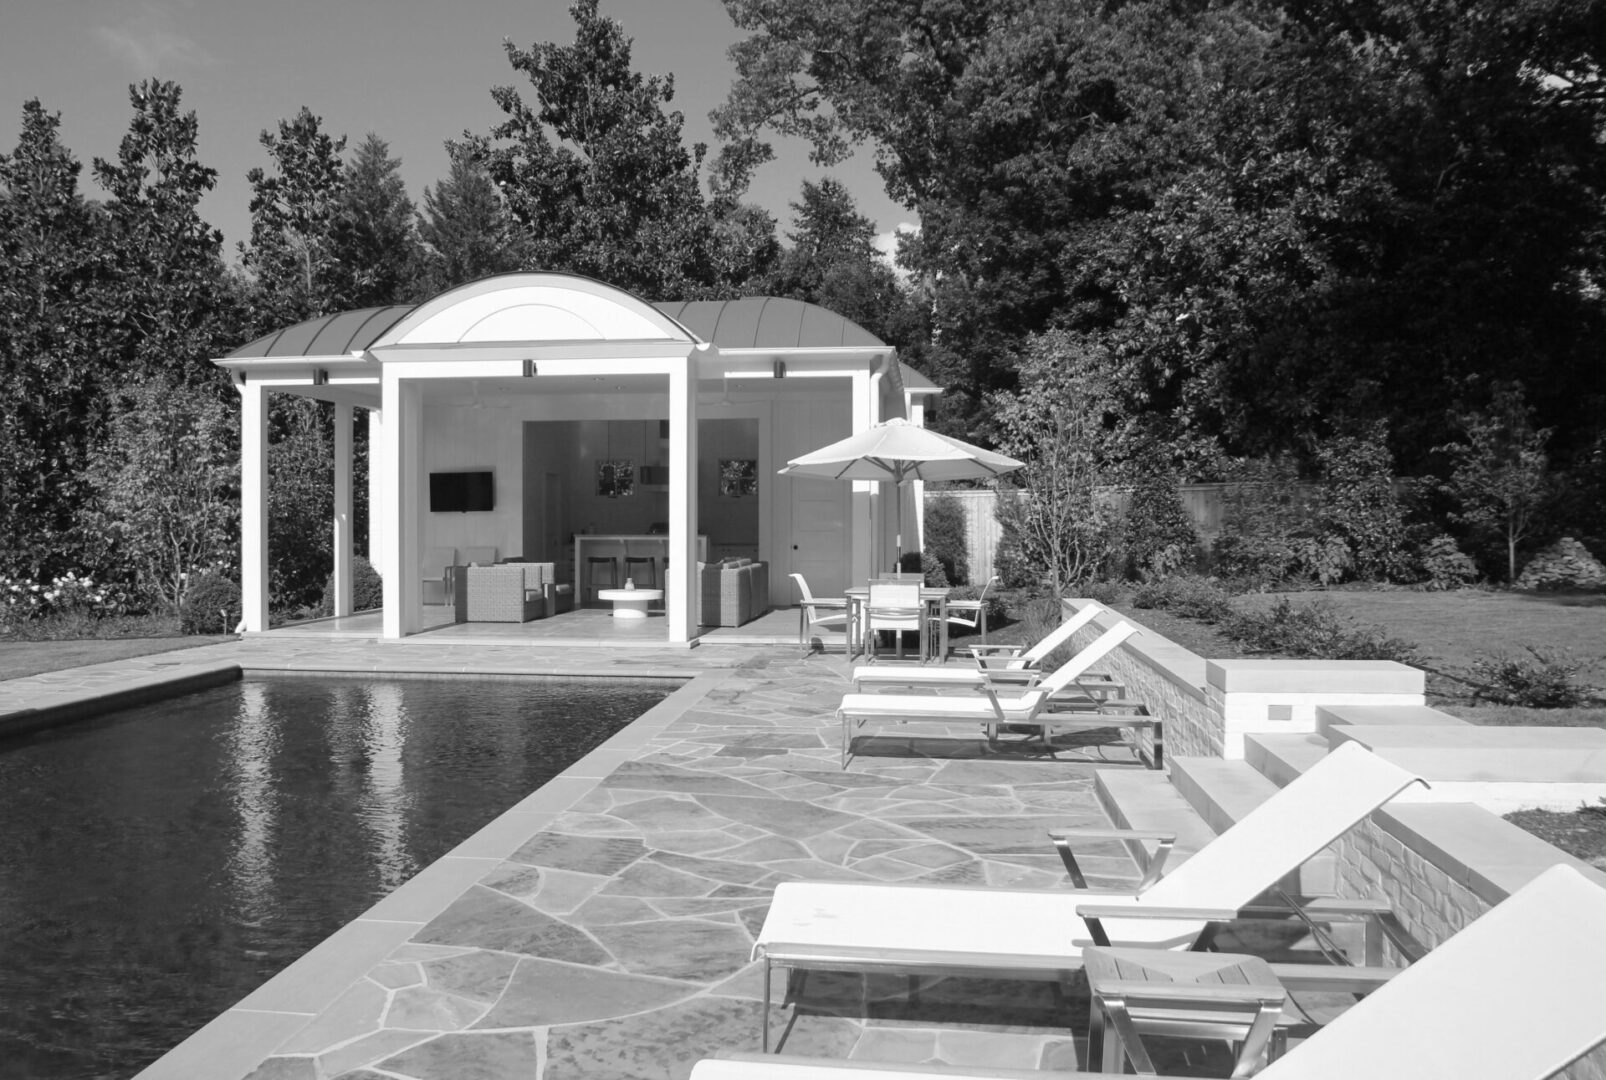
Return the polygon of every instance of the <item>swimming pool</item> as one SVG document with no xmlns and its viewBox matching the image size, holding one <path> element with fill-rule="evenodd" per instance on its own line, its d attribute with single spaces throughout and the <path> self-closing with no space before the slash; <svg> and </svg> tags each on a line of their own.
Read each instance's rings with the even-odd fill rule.
<svg viewBox="0 0 1606 1080">
<path fill-rule="evenodd" d="M 237 683 L 0 743 L 0 1077 L 91 1078 L 130 1076 L 667 695 L 672 683 L 559 680 L 369 680 L 292 678 Z"/>
</svg>

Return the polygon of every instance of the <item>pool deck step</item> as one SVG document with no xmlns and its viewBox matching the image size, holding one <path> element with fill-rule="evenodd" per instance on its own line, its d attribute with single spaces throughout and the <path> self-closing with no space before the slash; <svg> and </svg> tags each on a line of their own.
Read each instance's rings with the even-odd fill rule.
<svg viewBox="0 0 1606 1080">
<path fill-rule="evenodd" d="M 1176 834 L 1176 843 L 1166 864 L 1177 865 L 1213 839 L 1216 834 L 1161 771 L 1101 770 L 1095 773 L 1095 794 L 1114 826 L 1123 828 L 1165 830 Z"/>
</svg>

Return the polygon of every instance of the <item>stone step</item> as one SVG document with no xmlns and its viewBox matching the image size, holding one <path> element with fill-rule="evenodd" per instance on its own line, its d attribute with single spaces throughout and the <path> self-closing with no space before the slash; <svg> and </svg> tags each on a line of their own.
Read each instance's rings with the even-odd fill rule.
<svg viewBox="0 0 1606 1080">
<path fill-rule="evenodd" d="M 1173 832 L 1177 839 L 1166 865 L 1177 865 L 1212 840 L 1215 834 L 1169 781 L 1164 773 L 1148 770 L 1101 770 L 1095 773 L 1095 795 L 1113 824 L 1122 828 L 1163 830 Z M 1146 860 L 1139 868 L 1140 872 L 1147 870 Z"/>
<path fill-rule="evenodd" d="M 1183 756 L 1172 759 L 1171 774 L 1173 786 L 1210 828 L 1219 833 L 1229 828 L 1259 806 L 1279 790 L 1278 785 L 1248 762 L 1206 757 Z M 1335 895 L 1337 886 L 1336 858 L 1331 853 L 1323 852 L 1309 860 L 1297 871 L 1285 877 L 1279 884 L 1285 890 L 1308 896 Z"/>
</svg>

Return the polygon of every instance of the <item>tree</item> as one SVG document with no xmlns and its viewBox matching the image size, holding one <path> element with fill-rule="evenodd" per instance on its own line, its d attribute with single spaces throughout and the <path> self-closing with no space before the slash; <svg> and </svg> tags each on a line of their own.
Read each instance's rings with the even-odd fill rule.
<svg viewBox="0 0 1606 1080">
<path fill-rule="evenodd" d="M 217 172 L 197 161 L 197 114 L 180 110 L 181 88 L 175 83 L 148 79 L 128 89 L 134 114 L 114 162 L 96 158 L 93 172 L 110 197 L 106 205 L 109 245 L 114 265 L 100 294 L 104 320 L 99 361 L 125 380 L 136 381 L 159 377 L 212 384 L 210 358 L 239 334 L 233 294 L 227 285 L 222 260 L 222 234 L 200 218 L 199 201 L 215 186 Z"/>
<path fill-rule="evenodd" d="M 417 229 L 426 248 L 425 263 L 426 295 L 432 295 L 481 278 L 518 269 L 525 261 L 520 249 L 520 235 L 496 187 L 484 170 L 459 149 L 452 153 L 449 175 L 424 191 L 424 209 Z"/>
<path fill-rule="evenodd" d="M 333 139 L 321 130 L 322 120 L 304 106 L 293 119 L 279 121 L 277 133 L 264 130 L 259 140 L 272 159 L 274 172 L 255 167 L 246 174 L 253 191 L 249 206 L 252 219 L 250 245 L 242 245 L 243 263 L 255 276 L 253 314 L 256 332 L 263 333 L 315 316 L 349 309 L 345 290 L 349 273 L 340 265 L 333 234 L 342 205 L 346 176 L 341 156 L 346 138 Z"/>
<path fill-rule="evenodd" d="M 535 101 L 528 105 L 513 87 L 496 87 L 491 95 L 508 118 L 486 135 L 470 135 L 452 149 L 483 167 L 502 194 L 510 213 L 526 234 L 526 265 L 587 275 L 653 299 L 684 299 L 730 289 L 747 269 L 718 246 L 722 234 L 700 190 L 698 175 L 706 150 L 700 143 L 688 151 L 682 141 L 682 114 L 665 110 L 673 98 L 673 77 L 643 76 L 631 69 L 631 42 L 618 22 L 599 15 L 597 0 L 575 0 L 569 10 L 577 25 L 574 44 L 537 43 L 528 51 L 506 44 L 510 64 L 531 79 Z"/>
<path fill-rule="evenodd" d="M 344 183 L 338 197 L 331 232 L 333 256 L 345 279 L 340 289 L 342 302 L 355 308 L 405 303 L 422 299 L 419 288 L 422 251 L 415 221 L 415 210 L 400 173 L 401 159 L 390 157 L 388 143 L 371 132 L 356 148 L 355 156 L 346 169 Z"/>
<path fill-rule="evenodd" d="M 234 414 L 211 387 L 160 377 L 126 387 L 87 476 L 93 494 L 86 520 L 92 532 L 106 547 L 104 563 L 129 572 L 146 598 L 172 611 L 180 608 L 189 586 L 204 571 L 233 566 L 238 558 L 239 516 L 238 432 Z"/>
<path fill-rule="evenodd" d="M 47 113 L 36 98 L 24 104 L 21 136 L 13 153 L 0 156 L 0 403 L 0 573 L 39 581 L 84 565 L 77 516 L 84 497 L 85 466 L 104 419 L 102 383 L 107 373 L 94 361 L 100 341 L 99 292 L 108 275 L 103 216 L 83 200 L 76 183 L 81 166 L 59 139 L 60 114 Z"/>
<path fill-rule="evenodd" d="M 1462 438 L 1438 448 L 1453 462 L 1444 489 L 1458 507 L 1450 516 L 1481 537 L 1498 537 L 1505 549 L 1509 582 L 1517 580 L 1517 546 L 1531 535 L 1550 488 L 1546 447 L 1552 431 L 1532 427 L 1532 408 L 1526 404 L 1521 383 L 1495 384 L 1489 405 L 1483 410 L 1457 414 Z"/>
<path fill-rule="evenodd" d="M 333 462 L 333 428 L 327 407 L 316 401 L 280 395 L 270 412 L 268 458 L 269 486 L 269 603 L 276 613 L 292 616 L 319 604 L 326 575 L 332 562 Z"/>
<path fill-rule="evenodd" d="M 792 246 L 782 252 L 760 286 L 764 292 L 819 304 L 855 322 L 890 343 L 903 346 L 912 324 L 905 316 L 908 301 L 891 269 L 874 246 L 875 224 L 859 213 L 851 194 L 840 182 L 828 177 L 818 183 L 803 181 L 800 202 L 791 203 L 796 230 L 787 234 Z"/>
<path fill-rule="evenodd" d="M 1019 548 L 1022 559 L 1048 577 L 1055 594 L 1096 572 L 1108 553 L 1110 515 L 1093 493 L 1104 477 L 1107 460 L 1109 390 L 1101 372 L 1103 357 L 1076 350 L 1074 343 L 1061 334 L 1051 332 L 1032 339 L 1022 366 L 1022 384 L 1018 393 L 998 396 L 996 411 L 999 449 L 1025 462 L 1025 467 L 1009 476 L 1013 489 L 1001 490 L 996 516 Z"/>
</svg>

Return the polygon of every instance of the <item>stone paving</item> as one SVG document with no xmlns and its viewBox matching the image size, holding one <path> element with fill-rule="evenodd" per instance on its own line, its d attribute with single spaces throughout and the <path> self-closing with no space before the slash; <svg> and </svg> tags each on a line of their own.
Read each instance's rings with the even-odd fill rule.
<svg viewBox="0 0 1606 1080">
<path fill-rule="evenodd" d="M 748 958 L 774 884 L 794 878 L 1062 887 L 1067 884 L 1045 829 L 1106 822 L 1092 795 L 1092 767 L 1144 768 L 1113 729 L 1064 737 L 1054 761 L 1034 754 L 986 753 L 974 732 L 890 728 L 859 741 L 851 767 L 839 769 L 835 705 L 848 685 L 840 657 L 799 657 L 794 649 L 710 646 L 684 652 L 396 645 L 272 636 L 105 665 L 126 677 L 229 661 L 254 670 L 347 670 L 683 674 L 724 667 L 728 676 L 403 943 L 251 1073 L 252 1080 L 468 1080 L 685 1077 L 694 1061 L 722 1050 L 758 1049 L 762 968 Z M 1086 998 L 1063 999 L 1045 984 L 953 979 L 930 983 L 911 1001 L 907 979 L 814 974 L 780 1048 L 785 1052 L 880 1060 L 1036 1068 L 1074 1068 L 1086 1018 Z M 25 699 L 42 702 L 71 687 L 115 684 L 117 672 L 82 669 L 0 684 L 7 707 Z M 1112 844 L 1083 862 L 1093 875 L 1111 882 L 1133 876 L 1127 856 Z"/>
</svg>

